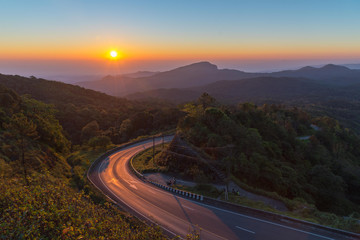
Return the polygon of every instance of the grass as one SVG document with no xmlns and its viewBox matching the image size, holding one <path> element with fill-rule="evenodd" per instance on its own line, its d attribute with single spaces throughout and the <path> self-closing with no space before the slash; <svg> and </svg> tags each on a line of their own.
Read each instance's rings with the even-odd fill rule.
<svg viewBox="0 0 360 240">
<path fill-rule="evenodd" d="M 174 188 L 197 194 L 213 198 L 218 198 L 221 194 L 222 192 L 217 189 L 217 188 L 210 184 L 197 184 L 197 185 L 193 187 L 177 184 L 173 186 Z"/>
<path fill-rule="evenodd" d="M 85 146 L 79 147 L 79 149 L 70 154 L 67 159 L 68 164 L 72 167 L 72 175 L 70 179 L 70 186 L 75 189 L 82 190 L 91 198 L 93 202 L 98 203 L 104 203 L 108 201 L 104 195 L 95 187 L 91 183 L 87 178 L 87 171 L 92 163 L 99 157 L 107 151 L 117 146 L 113 145 L 110 145 L 104 148 L 96 148 L 94 149 L 90 147 Z"/>
<path fill-rule="evenodd" d="M 132 161 L 133 166 L 137 171 L 141 173 L 156 172 L 167 172 L 167 168 L 165 167 L 159 166 L 154 162 L 153 155 L 153 150 L 154 149 L 150 148 L 141 152 L 134 157 Z M 155 146 L 155 160 L 160 155 L 163 148 L 162 144 Z M 169 144 L 167 143 L 163 145 L 165 149 L 167 148 Z"/>
</svg>

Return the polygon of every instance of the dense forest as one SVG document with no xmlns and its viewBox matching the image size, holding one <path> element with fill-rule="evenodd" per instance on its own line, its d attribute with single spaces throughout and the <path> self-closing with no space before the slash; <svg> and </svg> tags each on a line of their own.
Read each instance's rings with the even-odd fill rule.
<svg viewBox="0 0 360 240">
<path fill-rule="evenodd" d="M 335 120 L 327 116 L 313 117 L 306 112 L 295 107 L 291 108 L 280 105 L 267 105 L 259 106 L 249 103 L 243 103 L 236 106 L 220 106 L 216 100 L 207 94 L 203 94 L 198 101 L 184 105 L 184 110 L 188 113 L 179 123 L 178 128 L 184 139 L 194 146 L 202 150 L 210 160 L 217 162 L 217 167 L 230 174 L 239 180 L 251 186 L 268 191 L 273 191 L 286 198 L 299 200 L 315 205 L 318 209 L 343 215 L 348 215 L 355 212 L 360 213 L 360 151 L 358 147 L 360 143 L 360 138 L 348 129 L 344 128 Z"/>
</svg>

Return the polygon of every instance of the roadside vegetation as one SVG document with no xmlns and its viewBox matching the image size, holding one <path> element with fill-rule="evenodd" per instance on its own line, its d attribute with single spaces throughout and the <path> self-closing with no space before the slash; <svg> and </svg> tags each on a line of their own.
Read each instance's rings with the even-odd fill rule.
<svg viewBox="0 0 360 240">
<path fill-rule="evenodd" d="M 30 182 L 29 186 L 25 186 L 21 180 L 17 179 L 7 179 L 0 182 L 0 213 L 1 229 L 0 238 L 3 239 L 135 239 L 167 239 L 162 234 L 158 227 L 148 226 L 125 214 L 112 204 L 106 202 L 100 205 L 95 203 L 83 192 L 78 192 L 68 186 L 65 180 L 61 180 L 50 175 L 46 174 L 36 174 L 28 178 Z"/>
<path fill-rule="evenodd" d="M 145 150 L 136 155 L 132 160 L 133 167 L 139 172 L 142 173 L 158 172 L 162 172 L 164 173 L 168 172 L 168 168 L 163 166 L 160 166 L 156 164 L 156 160 L 154 161 L 153 155 L 155 155 L 155 159 L 157 159 L 164 149 L 168 147 L 168 143 L 157 145 L 155 147 L 155 152 L 153 152 L 153 148 L 152 147 Z"/>
</svg>

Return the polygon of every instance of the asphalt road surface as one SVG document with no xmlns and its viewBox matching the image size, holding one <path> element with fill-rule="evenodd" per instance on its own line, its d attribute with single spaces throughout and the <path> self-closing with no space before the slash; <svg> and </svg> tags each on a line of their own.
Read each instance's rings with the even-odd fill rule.
<svg viewBox="0 0 360 240">
<path fill-rule="evenodd" d="M 176 235 L 183 237 L 187 234 L 194 231 L 200 234 L 201 239 L 235 239 L 252 240 L 256 239 L 267 240 L 321 240 L 344 239 L 352 239 L 347 237 L 320 229 L 315 229 L 308 226 L 301 226 L 295 227 L 289 224 L 276 222 L 262 218 L 252 216 L 222 209 L 180 197 L 169 192 L 167 192 L 139 179 L 131 170 L 128 163 L 131 157 L 144 149 L 152 146 L 152 140 L 147 140 L 127 147 L 122 149 L 101 161 L 93 165 L 89 171 L 88 176 L 92 183 L 113 201 L 123 207 L 131 213 L 142 219 L 146 220 L 159 225 L 169 234 Z M 157 138 L 155 142 L 157 144 L 162 142 L 162 138 Z M 171 141 L 172 137 L 166 137 L 165 142 Z"/>
</svg>

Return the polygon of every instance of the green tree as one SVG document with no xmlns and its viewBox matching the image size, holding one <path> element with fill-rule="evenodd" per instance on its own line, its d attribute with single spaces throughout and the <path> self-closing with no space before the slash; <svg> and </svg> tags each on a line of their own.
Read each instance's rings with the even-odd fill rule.
<svg viewBox="0 0 360 240">
<path fill-rule="evenodd" d="M 85 141 L 89 139 L 98 135 L 99 133 L 99 126 L 98 122 L 94 120 L 85 125 L 82 129 L 81 134 L 81 138 Z"/>
<path fill-rule="evenodd" d="M 29 183 L 27 177 L 27 172 L 26 161 L 25 163 L 26 156 L 25 156 L 31 144 L 31 140 L 37 139 L 38 135 L 38 134 L 36 130 L 37 126 L 30 120 L 21 112 L 20 113 L 14 114 L 10 120 L 9 124 L 5 124 L 5 128 L 10 131 L 17 140 L 18 145 L 19 149 L 19 159 L 21 159 L 21 164 L 23 168 L 23 174 L 26 184 L 29 185 Z"/>
<path fill-rule="evenodd" d="M 209 107 L 214 107 L 218 106 L 218 104 L 215 98 L 214 98 L 210 95 L 207 93 L 205 92 L 198 98 L 197 103 L 203 107 L 205 109 Z"/>
<path fill-rule="evenodd" d="M 119 132 L 120 134 L 124 139 L 124 140 L 129 138 L 132 134 L 133 130 L 133 125 L 131 120 L 129 119 L 125 119 L 127 120 L 122 121 L 122 123 L 121 123 Z"/>
<path fill-rule="evenodd" d="M 55 116 L 56 112 L 55 108 L 51 105 L 32 99 L 27 96 L 22 96 L 22 107 L 24 108 L 24 112 L 28 118 L 32 120 L 34 124 L 36 124 L 39 137 L 39 141 L 43 142 L 50 146 L 59 152 L 66 153 L 69 151 L 69 147 L 70 143 L 63 134 L 63 129 L 59 122 Z"/>
<path fill-rule="evenodd" d="M 94 149 L 98 146 L 104 148 L 111 144 L 111 139 L 107 136 L 96 136 L 98 137 L 94 137 L 89 140 L 88 145 L 92 147 Z"/>
</svg>

